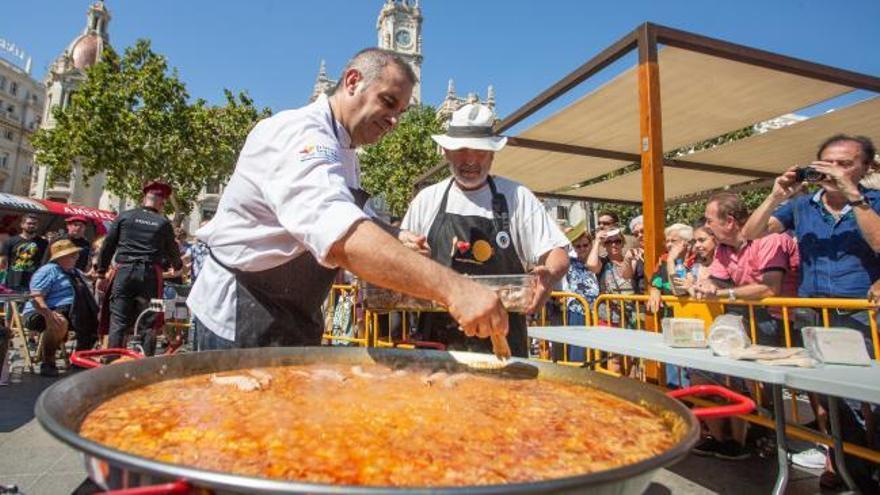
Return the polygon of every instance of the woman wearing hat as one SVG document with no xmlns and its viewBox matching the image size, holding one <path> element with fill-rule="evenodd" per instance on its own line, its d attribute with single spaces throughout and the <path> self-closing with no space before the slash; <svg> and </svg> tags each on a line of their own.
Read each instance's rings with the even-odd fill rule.
<svg viewBox="0 0 880 495">
<path fill-rule="evenodd" d="M 446 134 L 431 136 L 442 148 L 454 177 L 423 189 L 412 202 L 402 222 L 402 228 L 426 236 L 433 260 L 458 272 L 473 275 L 496 275 L 521 274 L 530 271 L 538 275 L 539 287 L 530 305 L 529 313 L 543 304 L 552 288 L 568 270 L 567 239 L 548 215 L 533 193 L 517 182 L 489 174 L 494 154 L 506 145 L 506 138 L 494 135 L 494 114 L 488 107 L 478 104 L 467 104 L 454 113 Z M 421 338 L 446 344 L 449 348 L 489 352 L 488 341 L 468 338 L 461 334 L 455 322 L 444 313 L 425 313 L 420 320 Z M 528 351 L 525 315 L 510 314 L 508 344 L 514 356 L 527 357 Z"/>
<path fill-rule="evenodd" d="M 44 332 L 40 371 L 42 376 L 58 376 L 58 371 L 55 362 L 55 353 L 67 334 L 68 328 L 72 328 L 77 334 L 77 350 L 89 349 L 95 344 L 97 321 L 97 306 L 90 292 L 88 283 L 82 272 L 75 267 L 81 249 L 74 245 L 70 240 L 62 239 L 52 244 L 49 249 L 50 261 L 35 272 L 30 282 L 30 289 L 33 299 L 27 303 L 24 309 L 24 326 L 30 330 Z"/>
</svg>

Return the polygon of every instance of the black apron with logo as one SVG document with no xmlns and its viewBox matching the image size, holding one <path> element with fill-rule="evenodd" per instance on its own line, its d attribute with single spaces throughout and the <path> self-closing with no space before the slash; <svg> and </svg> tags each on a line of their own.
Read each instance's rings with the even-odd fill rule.
<svg viewBox="0 0 880 495">
<path fill-rule="evenodd" d="M 524 273 L 523 265 L 512 244 L 508 204 L 504 196 L 498 192 L 493 179 L 490 175 L 487 179 L 491 191 L 493 218 L 451 214 L 446 212 L 449 192 L 454 180 L 446 188 L 436 217 L 430 227 L 427 240 L 434 260 L 460 273 L 472 275 L 503 275 Z M 422 313 L 418 324 L 423 339 L 444 343 L 449 349 L 491 353 L 492 348 L 490 339 L 468 337 L 459 329 L 459 325 L 446 313 Z M 513 356 L 528 357 L 528 341 L 525 315 L 510 312 L 508 340 Z"/>
</svg>

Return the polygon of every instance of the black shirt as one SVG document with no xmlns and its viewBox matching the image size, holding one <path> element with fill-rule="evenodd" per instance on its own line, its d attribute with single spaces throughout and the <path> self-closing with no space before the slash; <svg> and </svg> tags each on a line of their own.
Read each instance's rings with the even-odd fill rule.
<svg viewBox="0 0 880 495">
<path fill-rule="evenodd" d="M 178 248 L 174 238 L 173 228 L 171 222 L 151 208 L 140 207 L 120 213 L 111 226 L 101 248 L 98 264 L 98 272 L 103 273 L 107 271 L 112 259 L 121 264 L 139 261 L 154 264 L 161 264 L 166 261 L 177 270 L 183 266 Z"/>
<path fill-rule="evenodd" d="M 77 260 L 75 267 L 83 272 L 87 272 L 89 268 L 89 262 L 91 254 L 91 244 L 86 238 L 82 238 L 73 239 L 66 235 L 65 238 L 71 241 L 76 247 L 81 248 Z"/>
<path fill-rule="evenodd" d="M 6 285 L 11 289 L 19 291 L 28 291 L 31 278 L 34 272 L 45 263 L 48 241 L 40 237 L 27 240 L 18 235 L 9 238 L 2 244 L 2 255 L 6 257 L 7 265 Z"/>
</svg>

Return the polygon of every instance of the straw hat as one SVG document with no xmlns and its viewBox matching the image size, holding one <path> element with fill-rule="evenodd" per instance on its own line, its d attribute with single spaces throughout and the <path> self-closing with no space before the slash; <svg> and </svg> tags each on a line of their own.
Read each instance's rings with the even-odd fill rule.
<svg viewBox="0 0 880 495">
<path fill-rule="evenodd" d="M 53 243 L 50 247 L 50 261 L 55 261 L 63 257 L 73 254 L 79 253 L 82 249 L 73 244 L 69 239 L 63 239 Z"/>
<path fill-rule="evenodd" d="M 565 234 L 569 241 L 569 242 L 573 242 L 587 232 L 587 225 L 585 220 L 580 222 L 574 226 L 568 231 Z"/>
</svg>

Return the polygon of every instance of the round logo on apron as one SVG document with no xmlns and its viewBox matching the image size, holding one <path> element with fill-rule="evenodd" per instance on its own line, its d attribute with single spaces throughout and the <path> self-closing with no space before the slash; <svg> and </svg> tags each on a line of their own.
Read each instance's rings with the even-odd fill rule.
<svg viewBox="0 0 880 495">
<path fill-rule="evenodd" d="M 507 249 L 510 245 L 511 241 L 510 236 L 506 231 L 499 231 L 496 236 L 496 244 L 502 249 Z"/>
</svg>

